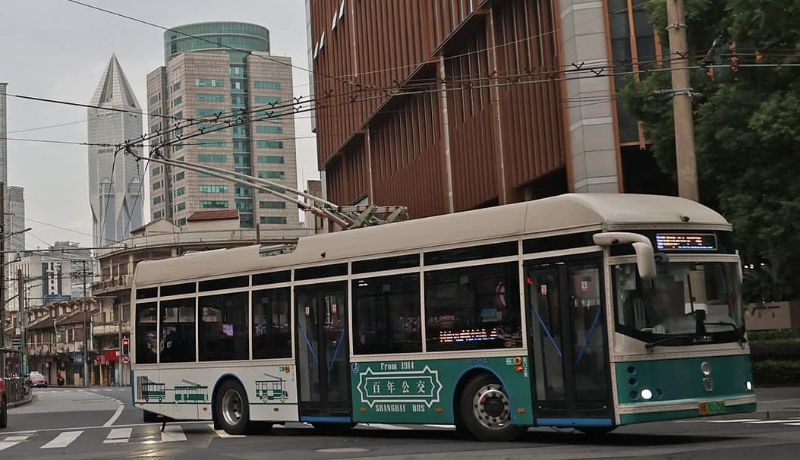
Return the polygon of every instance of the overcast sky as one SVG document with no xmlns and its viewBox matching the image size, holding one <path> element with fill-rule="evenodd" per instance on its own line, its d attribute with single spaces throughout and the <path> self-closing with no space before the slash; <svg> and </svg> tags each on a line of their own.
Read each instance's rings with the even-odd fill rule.
<svg viewBox="0 0 800 460">
<path fill-rule="evenodd" d="M 9 93 L 89 103 L 112 53 L 116 54 L 141 106 L 146 110 L 146 74 L 163 64 L 163 30 L 60 0 L 0 0 L 0 82 L 7 82 Z M 9 185 L 25 187 L 26 226 L 33 228 L 26 238 L 28 248 L 45 247 L 55 241 L 78 241 L 83 246 L 91 246 L 92 221 L 89 204 L 87 147 L 8 140 Z M 110 10 L 168 27 L 203 21 L 243 21 L 261 25 L 270 29 L 271 54 L 291 57 L 296 66 L 308 68 L 304 0 L 81 0 Z M 8 96 L 8 137 L 86 142 L 87 137 L 86 109 L 24 100 Z M 316 163 L 316 142 L 312 139 L 297 139 L 298 175 L 301 180 L 318 178 Z M 309 95 L 308 72 L 294 69 L 295 95 Z M 302 114 L 296 119 L 297 137 L 311 137 L 309 118 Z M 71 122 L 76 123 L 61 127 L 20 132 L 12 132 Z M 63 227 L 74 231 L 68 231 L 37 222 Z"/>
</svg>

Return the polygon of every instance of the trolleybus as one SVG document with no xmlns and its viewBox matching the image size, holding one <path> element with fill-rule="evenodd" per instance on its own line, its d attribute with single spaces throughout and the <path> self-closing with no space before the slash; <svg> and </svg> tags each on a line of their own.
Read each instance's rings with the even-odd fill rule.
<svg viewBox="0 0 800 460">
<path fill-rule="evenodd" d="M 741 273 L 729 223 L 715 211 L 681 198 L 622 194 L 568 194 L 546 199 L 302 238 L 291 251 L 256 246 L 215 251 L 138 264 L 134 280 L 133 383 L 138 386 L 134 403 L 148 413 L 176 419 L 208 420 L 232 434 L 244 433 L 252 422 L 307 422 L 322 428 L 347 428 L 357 423 L 450 424 L 483 440 L 510 440 L 530 426 L 568 427 L 599 434 L 627 424 L 754 411 L 756 406 L 740 298 Z M 186 379 L 208 389 L 208 399 L 197 399 L 195 404 L 175 404 L 154 395 L 184 389 Z"/>
</svg>

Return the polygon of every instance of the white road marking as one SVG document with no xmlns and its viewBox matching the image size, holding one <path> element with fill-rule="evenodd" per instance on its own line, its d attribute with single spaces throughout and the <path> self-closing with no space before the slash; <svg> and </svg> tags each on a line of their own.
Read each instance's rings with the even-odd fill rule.
<svg viewBox="0 0 800 460">
<path fill-rule="evenodd" d="M 118 401 L 118 406 L 115 412 L 111 417 L 103 426 L 105 427 L 109 427 L 113 425 L 113 424 L 119 417 L 123 411 L 125 405 Z"/>
<path fill-rule="evenodd" d="M 752 419 L 744 419 L 722 420 L 709 420 L 706 422 L 713 423 L 736 423 L 753 422 L 761 420 L 759 419 L 754 419 L 750 418 Z"/>
<path fill-rule="evenodd" d="M 97 426 L 64 427 L 62 428 L 52 428 L 36 430 L 28 430 L 3 433 L 6 434 L 31 434 L 49 432 L 58 432 L 70 430 L 86 430 L 108 428 L 104 426 L 99 425 Z M 118 425 L 114 428 L 149 426 L 161 425 L 157 423 L 146 423 L 132 424 Z M 187 425 L 208 424 L 208 421 L 181 421 L 180 425 Z"/>
<path fill-rule="evenodd" d="M 68 446 L 78 438 L 84 431 L 70 431 L 61 433 L 55 438 L 40 448 L 44 449 L 59 448 L 63 448 Z"/>
<path fill-rule="evenodd" d="M 0 451 L 7 449 L 16 445 L 28 439 L 31 436 L 8 436 L 2 441 L 0 441 Z"/>
<path fill-rule="evenodd" d="M 132 428 L 115 428 L 110 431 L 107 437 L 104 441 L 104 444 L 121 443 L 128 443 L 132 432 Z"/>
<path fill-rule="evenodd" d="M 751 422 L 746 422 L 749 424 L 774 424 L 783 423 L 798 422 L 798 418 L 793 418 L 795 419 L 775 420 L 766 420 Z"/>
<path fill-rule="evenodd" d="M 413 428 L 408 427 L 388 424 L 374 423 L 371 423 L 367 424 L 361 424 L 359 425 L 365 426 L 388 430 L 410 430 Z"/>
<path fill-rule="evenodd" d="M 220 428 L 219 430 L 215 429 L 213 424 L 209 424 L 208 426 L 221 438 L 242 438 L 247 436 L 245 435 L 233 435 L 229 434 Z M 279 425 L 277 425 L 277 427 L 282 427 Z"/>
<path fill-rule="evenodd" d="M 186 441 L 187 439 L 185 434 L 183 431 L 181 426 L 177 425 L 169 425 L 165 427 L 165 431 L 161 433 L 161 441 L 165 442 Z"/>
</svg>

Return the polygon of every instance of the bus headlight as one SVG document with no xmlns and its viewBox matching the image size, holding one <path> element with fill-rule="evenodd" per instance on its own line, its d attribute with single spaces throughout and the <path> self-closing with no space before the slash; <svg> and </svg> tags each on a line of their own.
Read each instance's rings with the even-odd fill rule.
<svg viewBox="0 0 800 460">
<path fill-rule="evenodd" d="M 651 390 L 646 388 L 641 391 L 641 395 L 642 399 L 646 400 L 650 400 L 653 396 L 653 394 Z"/>
<path fill-rule="evenodd" d="M 703 362 L 701 365 L 701 371 L 704 376 L 708 376 L 711 374 L 712 368 L 710 363 L 708 362 Z"/>
<path fill-rule="evenodd" d="M 747 391 L 752 391 L 752 382 L 748 380 L 747 382 L 746 380 L 746 387 Z"/>
</svg>

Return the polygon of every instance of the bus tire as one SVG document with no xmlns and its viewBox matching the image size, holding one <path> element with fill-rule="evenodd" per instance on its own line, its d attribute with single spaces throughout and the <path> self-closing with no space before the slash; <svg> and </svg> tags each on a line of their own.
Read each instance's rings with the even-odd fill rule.
<svg viewBox="0 0 800 460">
<path fill-rule="evenodd" d="M 5 396 L 0 397 L 0 428 L 6 428 L 8 423 L 8 413 L 7 402 Z"/>
<path fill-rule="evenodd" d="M 158 414 L 145 410 L 143 410 L 143 423 L 154 423 L 159 421 Z"/>
<path fill-rule="evenodd" d="M 481 374 L 471 379 L 464 387 L 460 395 L 459 404 L 461 422 L 468 432 L 478 440 L 493 442 L 514 440 L 526 429 L 511 424 L 511 407 L 508 395 L 502 385 L 494 376 L 487 374 Z"/>
<path fill-rule="evenodd" d="M 249 417 L 249 404 L 246 392 L 240 383 L 234 380 L 226 380 L 220 387 L 215 398 L 214 413 L 216 419 L 223 430 L 227 433 L 233 435 L 242 435 L 247 433 L 250 422 Z"/>
</svg>

